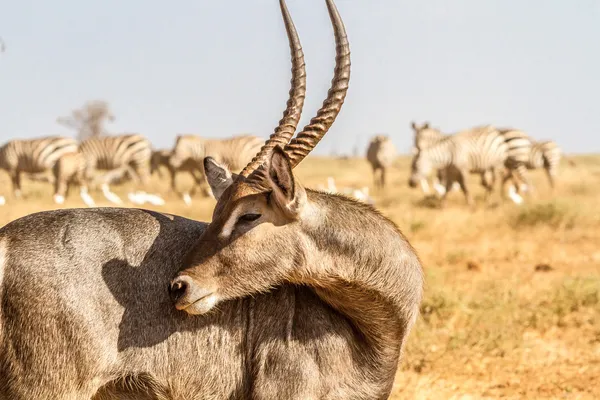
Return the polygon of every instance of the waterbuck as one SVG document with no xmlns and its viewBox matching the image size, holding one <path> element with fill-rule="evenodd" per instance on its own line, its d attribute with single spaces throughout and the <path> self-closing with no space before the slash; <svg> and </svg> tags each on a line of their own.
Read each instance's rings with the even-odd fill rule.
<svg viewBox="0 0 600 400">
<path fill-rule="evenodd" d="M 344 26 L 332 0 L 326 0 L 336 37 L 336 70 L 328 96 L 312 123 L 292 140 L 304 103 L 305 77 L 302 49 L 284 1 L 280 1 L 292 53 L 293 67 L 292 88 L 283 120 L 251 163 L 237 177 L 210 158 L 204 161 L 208 181 L 218 201 L 210 225 L 142 210 L 122 209 L 62 210 L 29 215 L 0 229 L 0 399 L 376 399 L 388 398 L 403 345 L 418 312 L 423 282 L 420 259 L 394 224 L 368 206 L 343 197 L 303 189 L 291 172 L 325 134 L 337 116 L 346 95 L 350 69 L 349 49 Z"/>
</svg>

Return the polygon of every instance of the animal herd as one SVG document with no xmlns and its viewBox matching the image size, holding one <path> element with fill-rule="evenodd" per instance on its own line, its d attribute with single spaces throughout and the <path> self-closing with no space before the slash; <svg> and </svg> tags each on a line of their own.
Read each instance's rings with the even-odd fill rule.
<svg viewBox="0 0 600 400">
<path fill-rule="evenodd" d="M 178 193 L 176 185 L 176 173 L 187 172 L 194 178 L 195 185 L 192 189 L 192 196 L 202 185 L 206 191 L 203 160 L 208 155 L 238 172 L 244 165 L 250 161 L 263 144 L 263 140 L 255 136 L 243 135 L 227 139 L 207 139 L 194 135 L 181 135 L 177 137 L 174 148 L 170 150 L 154 150 L 149 140 L 139 134 L 124 134 L 112 136 L 90 137 L 79 143 L 73 138 L 57 136 L 26 140 L 12 140 L 0 147 L 0 169 L 4 169 L 10 177 L 15 198 L 22 197 L 21 178 L 24 173 L 36 179 L 43 179 L 54 184 L 54 202 L 62 204 L 71 187 L 78 186 L 81 197 L 88 206 L 96 205 L 89 192 L 90 186 L 99 187 L 106 198 L 113 203 L 122 205 L 122 200 L 110 190 L 110 184 L 125 179 L 133 180 L 137 189 L 147 189 L 151 174 L 155 172 L 162 173 L 160 169 L 162 165 L 168 169 L 172 190 Z M 129 199 L 137 203 L 150 202 L 157 205 L 165 203 L 160 197 L 138 190 L 129 194 Z M 190 194 L 184 192 L 182 196 L 187 203 L 191 202 Z"/>
<path fill-rule="evenodd" d="M 562 154 L 561 150 L 554 141 L 536 141 L 524 132 L 516 129 L 498 128 L 491 125 L 479 126 L 451 134 L 445 134 L 425 122 L 421 126 L 412 121 L 411 126 L 414 132 L 413 158 L 411 164 L 409 183 L 410 187 L 420 186 L 425 194 L 430 194 L 429 177 L 437 193 L 442 196 L 442 205 L 449 191 L 456 185 L 462 190 L 469 205 L 473 203 L 471 192 L 468 187 L 466 178 L 469 173 L 478 174 L 481 179 L 481 184 L 486 190 L 486 199 L 488 199 L 497 181 L 501 182 L 500 190 L 503 197 L 507 181 L 511 183 L 507 194 L 516 203 L 521 203 L 523 199 L 519 192 L 530 190 L 531 186 L 527 171 L 534 169 L 545 169 L 551 188 L 554 188 L 556 178 Z M 376 135 L 371 139 L 367 151 L 367 159 L 372 167 L 375 187 L 384 188 L 386 172 L 395 160 L 396 150 L 389 136 L 385 135 Z"/>
<path fill-rule="evenodd" d="M 171 190 L 176 193 L 189 205 L 197 191 L 210 194 L 205 175 L 203 161 L 207 155 L 226 165 L 233 171 L 239 172 L 252 158 L 262 146 L 263 140 L 254 135 L 241 135 L 223 139 L 210 139 L 195 135 L 178 135 L 172 149 L 154 150 L 149 140 L 138 134 L 125 134 L 114 136 L 92 137 L 78 143 L 72 138 L 58 136 L 27 140 L 11 140 L 0 148 L 0 165 L 10 176 L 15 198 L 21 197 L 21 175 L 26 174 L 35 179 L 45 179 L 54 184 L 54 202 L 62 204 L 71 186 L 78 186 L 82 198 L 88 206 L 96 205 L 89 192 L 89 186 L 100 186 L 102 193 L 111 203 L 122 204 L 122 200 L 110 190 L 110 184 L 123 179 L 133 179 L 137 189 L 147 189 L 151 174 L 157 173 L 163 176 L 162 168 L 168 171 Z M 479 174 L 488 199 L 496 182 L 501 182 L 500 188 L 502 196 L 509 181 L 508 196 L 516 203 L 522 203 L 521 193 L 530 187 L 527 170 L 543 168 L 553 189 L 561 158 L 561 150 L 554 141 L 536 141 L 520 130 L 480 126 L 452 134 L 445 134 L 425 123 L 419 125 L 413 122 L 414 142 L 409 184 L 412 188 L 419 185 L 425 194 L 430 194 L 431 185 L 444 200 L 450 189 L 458 186 L 463 192 L 468 203 L 472 203 L 471 193 L 466 183 L 466 173 Z M 396 158 L 397 152 L 390 136 L 379 134 L 372 137 L 367 147 L 366 158 L 372 167 L 375 189 L 383 189 L 386 184 L 386 177 Z M 138 190 L 128 195 L 131 201 L 140 204 L 147 202 L 157 205 L 165 203 L 159 196 Z M 189 173 L 194 183 L 190 191 L 182 192 L 177 189 L 176 178 L 179 173 Z M 344 190 L 352 196 L 364 200 L 369 199 L 368 188 Z M 336 184 L 329 182 L 326 190 L 332 191 Z"/>
</svg>

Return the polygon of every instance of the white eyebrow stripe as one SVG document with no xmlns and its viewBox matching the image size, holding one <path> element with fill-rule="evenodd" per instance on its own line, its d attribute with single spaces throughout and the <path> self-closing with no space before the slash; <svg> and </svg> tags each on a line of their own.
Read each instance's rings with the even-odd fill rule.
<svg viewBox="0 0 600 400">
<path fill-rule="evenodd" d="M 229 237 L 233 231 L 234 228 L 240 213 L 240 207 L 236 207 L 238 208 L 234 209 L 230 216 L 223 226 L 223 228 L 220 234 L 219 235 L 220 238 L 225 239 Z"/>
</svg>

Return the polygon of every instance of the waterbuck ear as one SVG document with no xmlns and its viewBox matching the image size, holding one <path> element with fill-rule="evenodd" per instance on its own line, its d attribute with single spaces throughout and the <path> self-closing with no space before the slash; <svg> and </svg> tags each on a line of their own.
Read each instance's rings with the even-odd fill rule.
<svg viewBox="0 0 600 400">
<path fill-rule="evenodd" d="M 288 157 L 281 147 L 277 146 L 273 150 L 269 164 L 267 177 L 270 185 L 273 190 L 272 198 L 276 205 L 285 213 L 292 218 L 298 215 L 299 209 L 299 204 L 297 196 L 295 182 L 290 161 Z"/>
<path fill-rule="evenodd" d="M 424 129 L 429 129 L 429 122 L 425 122 L 422 127 Z"/>
<path fill-rule="evenodd" d="M 412 120 L 411 125 L 412 129 L 416 131 L 418 130 L 418 128 L 415 122 L 413 121 Z"/>
<path fill-rule="evenodd" d="M 216 162 L 216 160 L 211 157 L 204 157 L 204 163 L 205 175 L 214 197 L 218 200 L 226 189 L 232 184 L 234 178 L 229 170 L 225 167 Z"/>
</svg>

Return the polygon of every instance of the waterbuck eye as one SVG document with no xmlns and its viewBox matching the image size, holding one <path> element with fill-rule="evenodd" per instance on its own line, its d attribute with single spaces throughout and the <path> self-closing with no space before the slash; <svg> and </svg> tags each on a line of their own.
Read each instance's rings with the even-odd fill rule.
<svg viewBox="0 0 600 400">
<path fill-rule="evenodd" d="M 262 216 L 259 214 L 248 213 L 250 214 L 245 214 L 241 216 L 238 220 L 238 222 L 251 222 L 255 221 Z"/>
</svg>

